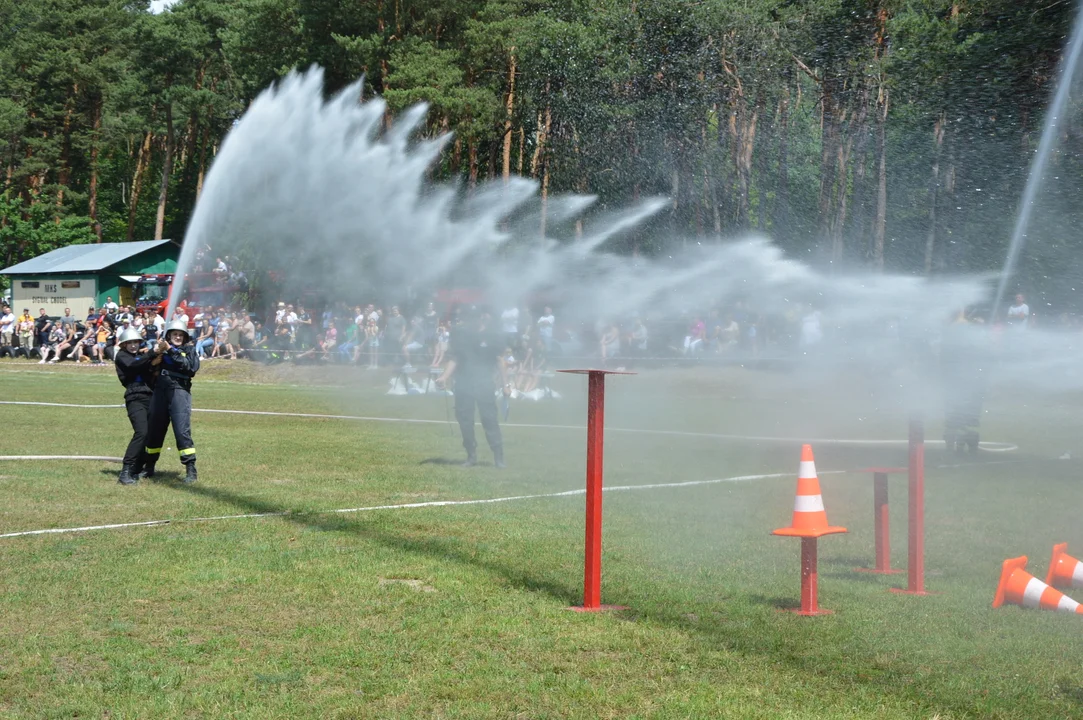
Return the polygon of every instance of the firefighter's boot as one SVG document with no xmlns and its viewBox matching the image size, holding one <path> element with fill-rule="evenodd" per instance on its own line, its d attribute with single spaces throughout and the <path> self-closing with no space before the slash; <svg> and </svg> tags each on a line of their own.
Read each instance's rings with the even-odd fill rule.
<svg viewBox="0 0 1083 720">
<path fill-rule="evenodd" d="M 195 483 L 198 478 L 195 461 L 186 464 L 186 474 L 183 480 L 185 484 Z"/>
<path fill-rule="evenodd" d="M 133 485 L 137 483 L 138 475 L 134 470 L 132 466 L 124 465 L 119 475 L 118 483 L 124 485 Z"/>
</svg>

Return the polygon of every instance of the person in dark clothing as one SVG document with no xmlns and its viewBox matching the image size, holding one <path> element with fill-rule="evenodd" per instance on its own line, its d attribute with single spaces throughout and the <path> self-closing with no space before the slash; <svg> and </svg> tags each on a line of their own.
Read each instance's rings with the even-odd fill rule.
<svg viewBox="0 0 1083 720">
<path fill-rule="evenodd" d="M 184 320 L 174 320 L 166 326 L 165 339 L 157 343 L 156 350 L 161 354 L 160 371 L 154 389 L 150 407 L 150 425 L 147 437 L 145 474 L 152 477 L 168 427 L 171 422 L 181 461 L 186 470 L 185 483 L 192 483 L 197 480 L 196 453 L 191 435 L 191 380 L 200 367 L 199 359 Z"/>
<path fill-rule="evenodd" d="M 980 418 L 982 413 L 987 382 L 989 355 L 981 325 L 973 323 L 965 313 L 960 313 L 956 320 L 945 330 L 942 339 L 940 357 L 945 406 L 944 439 L 948 451 L 976 453 L 979 449 L 980 437 Z"/>
<path fill-rule="evenodd" d="M 119 380 L 125 388 L 124 398 L 128 416 L 133 430 L 133 435 L 124 456 L 122 468 L 118 482 L 124 485 L 132 485 L 136 483 L 145 465 L 145 451 L 151 402 L 160 358 L 153 350 L 140 351 L 142 340 L 140 332 L 132 327 L 121 332 L 114 360 Z"/>
<path fill-rule="evenodd" d="M 476 404 L 487 441 L 494 455 L 494 465 L 498 468 L 505 467 L 501 433 L 498 422 L 495 398 L 494 377 L 499 369 L 505 395 L 509 394 L 511 389 L 506 376 L 506 369 L 500 357 L 504 344 L 502 335 L 488 329 L 488 317 L 473 310 L 451 334 L 448 354 L 450 359 L 444 372 L 437 380 L 437 386 L 442 387 L 454 376 L 455 415 L 459 424 L 467 457 L 465 466 L 477 465 L 474 410 Z"/>
</svg>

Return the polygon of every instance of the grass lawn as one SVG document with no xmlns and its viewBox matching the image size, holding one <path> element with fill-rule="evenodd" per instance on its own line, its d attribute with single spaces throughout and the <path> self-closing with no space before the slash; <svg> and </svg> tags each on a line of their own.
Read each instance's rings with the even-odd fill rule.
<svg viewBox="0 0 1083 720">
<path fill-rule="evenodd" d="M 821 378 L 729 368 L 656 371 L 608 382 L 605 483 L 612 487 L 719 480 L 714 483 L 606 493 L 602 601 L 630 608 L 600 615 L 568 612 L 582 594 L 583 495 L 338 513 L 336 509 L 561 493 L 584 487 L 585 378 L 560 376 L 561 401 L 514 403 L 504 430 L 509 469 L 457 467 L 462 451 L 444 397 L 386 397 L 387 374 L 336 369 L 270 368 L 208 362 L 194 384 L 200 483 L 182 486 L 176 453 L 164 450 L 158 478 L 129 489 L 116 484 L 117 465 L 98 461 L 0 461 L 0 533 L 165 519 L 166 525 L 0 538 L 0 718 L 710 718 L 1083 718 L 1083 617 L 991 605 L 1002 560 L 1026 553 L 1030 572 L 1042 579 L 1055 541 L 1083 556 L 1083 487 L 1078 460 L 1057 460 L 1064 451 L 1082 458 L 1078 396 L 1044 400 L 1002 389 L 988 399 L 982 437 L 1019 445 L 1015 452 L 956 457 L 931 444 L 927 450 L 926 558 L 928 598 L 887 593 L 906 578 L 854 573 L 872 560 L 872 482 L 858 467 L 905 464 L 906 445 L 814 444 L 829 520 L 851 530 L 820 542 L 820 604 L 837 614 L 807 619 L 778 611 L 799 600 L 799 542 L 769 532 L 789 524 L 801 439 L 906 439 L 906 392 L 878 390 L 859 377 L 835 384 Z M 123 409 L 1 404 L 0 454 L 121 455 L 130 433 Z M 92 405 L 121 403 L 122 389 L 110 369 L 0 362 L 0 400 Z M 893 562 L 906 564 L 906 480 L 891 480 Z M 213 413 L 209 409 L 338 415 L 430 421 L 407 422 Z M 790 443 L 721 439 L 711 434 L 793 437 Z M 784 476 L 738 481 L 726 478 L 775 472 Z M 939 437 L 939 418 L 929 416 L 929 438 Z M 206 519 L 266 513 L 271 517 Z"/>
</svg>

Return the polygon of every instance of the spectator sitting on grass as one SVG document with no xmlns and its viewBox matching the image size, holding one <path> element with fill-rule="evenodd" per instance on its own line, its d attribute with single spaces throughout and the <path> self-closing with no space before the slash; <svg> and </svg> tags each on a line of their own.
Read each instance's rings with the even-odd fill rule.
<svg viewBox="0 0 1083 720">
<path fill-rule="evenodd" d="M 434 348 L 434 353 L 431 367 L 438 367 L 442 365 L 447 351 L 450 338 L 449 330 L 442 321 L 437 327 Z"/>
<path fill-rule="evenodd" d="M 324 360 L 328 360 L 332 351 L 334 350 L 337 344 L 337 331 L 334 319 L 329 319 L 322 342 L 320 344 L 320 349 L 324 352 L 322 356 Z"/>
<path fill-rule="evenodd" d="M 67 334 L 62 324 L 58 323 L 51 326 L 46 341 L 41 348 L 41 359 L 38 364 L 54 363 L 58 360 L 62 351 L 68 347 Z M 49 360 L 50 352 L 54 355 L 53 359 Z"/>
<path fill-rule="evenodd" d="M 200 357 L 207 357 L 207 354 L 214 345 L 214 327 L 209 323 L 204 323 L 203 329 L 196 338 L 196 354 Z"/>
<path fill-rule="evenodd" d="M 94 352 L 94 346 L 96 342 L 96 338 L 94 330 L 89 323 L 84 328 L 82 335 L 76 340 L 70 358 L 74 363 L 86 362 L 90 362 Z"/>
</svg>

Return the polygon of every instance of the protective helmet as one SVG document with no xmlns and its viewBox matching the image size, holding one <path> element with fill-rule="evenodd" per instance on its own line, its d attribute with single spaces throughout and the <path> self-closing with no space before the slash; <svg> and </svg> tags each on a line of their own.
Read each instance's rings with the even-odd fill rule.
<svg viewBox="0 0 1083 720">
<path fill-rule="evenodd" d="M 118 339 L 119 344 L 123 345 L 124 344 L 131 341 L 138 341 L 142 342 L 143 338 L 139 330 L 129 327 L 121 332 Z"/>
<path fill-rule="evenodd" d="M 168 323 L 165 327 L 165 337 L 167 337 L 170 332 L 175 330 L 183 332 L 185 335 L 185 342 L 190 341 L 191 337 L 187 327 L 187 323 L 183 320 L 175 320 Z"/>
</svg>

